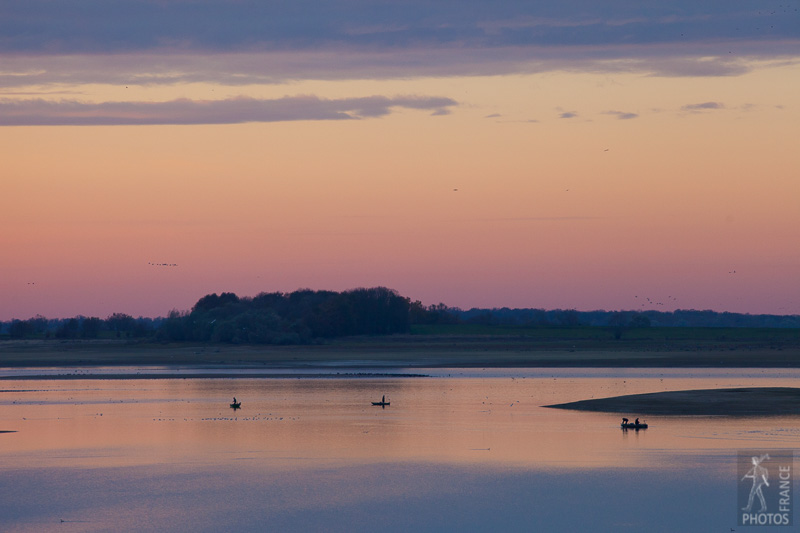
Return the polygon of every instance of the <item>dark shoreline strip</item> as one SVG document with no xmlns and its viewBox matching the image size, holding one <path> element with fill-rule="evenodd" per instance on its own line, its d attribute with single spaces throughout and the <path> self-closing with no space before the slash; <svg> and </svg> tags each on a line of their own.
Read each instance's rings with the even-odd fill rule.
<svg viewBox="0 0 800 533">
<path fill-rule="evenodd" d="M 146 380 L 169 379 L 311 379 L 328 379 L 413 378 L 431 377 L 425 374 L 375 373 L 316 373 L 312 374 L 300 373 L 285 374 L 265 373 L 252 374 L 226 373 L 204 373 L 135 374 L 121 373 L 119 374 L 55 374 L 41 375 L 7 376 L 0 377 L 0 381 L 13 381 L 28 380 L 32 381 L 63 380 Z"/>
<path fill-rule="evenodd" d="M 586 400 L 554 405 L 548 405 L 543 407 L 586 411 L 637 414 L 644 415 L 688 415 L 767 416 L 800 415 L 800 388 L 780 387 L 712 389 L 676 391 L 629 395 L 607 398 Z"/>
</svg>

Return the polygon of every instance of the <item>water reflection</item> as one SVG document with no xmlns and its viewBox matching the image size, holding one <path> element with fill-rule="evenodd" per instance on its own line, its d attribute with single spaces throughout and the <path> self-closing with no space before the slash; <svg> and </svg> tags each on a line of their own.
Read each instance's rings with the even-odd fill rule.
<svg viewBox="0 0 800 533">
<path fill-rule="evenodd" d="M 432 378 L 276 379 L 21 380 L 4 382 L 0 394 L 0 429 L 16 432 L 0 434 L 0 507 L 2 530 L 40 531 L 61 512 L 88 522 L 67 521 L 59 531 L 120 530 L 220 530 L 235 526 L 257 531 L 266 519 L 294 530 L 366 530 L 368 526 L 401 531 L 416 525 L 421 530 L 481 529 L 477 525 L 505 524 L 508 530 L 530 530 L 535 518 L 526 509 L 535 509 L 552 531 L 592 525 L 594 530 L 635 530 L 659 505 L 641 498 L 660 488 L 698 513 L 696 497 L 724 503 L 727 491 L 736 492 L 735 463 L 737 449 L 792 448 L 800 441 L 799 418 L 648 417 L 649 430 L 621 431 L 619 415 L 547 409 L 541 405 L 620 394 L 682 389 L 742 386 L 790 386 L 798 376 L 725 371 L 699 377 L 678 372 L 597 370 L 565 371 L 522 369 L 481 372 L 439 369 Z M 706 510 L 700 525 L 735 523 L 735 495 L 729 513 Z M 60 504 L 56 511 L 31 504 L 19 490 L 30 490 Z M 574 506 L 589 506 L 581 521 L 560 498 L 571 498 Z M 664 522 L 688 531 L 694 523 L 674 517 Z M 175 515 L 178 508 L 189 509 L 210 522 Z M 334 528 L 329 522 L 335 509 L 349 509 Z M 384 394 L 390 405 L 382 409 L 371 404 Z M 242 401 L 241 410 L 228 407 L 233 396 Z M 402 528 L 385 527 L 389 517 L 395 517 Z M 638 502 L 641 510 L 628 514 L 630 501 Z M 598 509 L 596 500 L 612 507 Z M 239 513 L 255 513 L 252 521 Z M 510 514 L 498 518 L 498 508 Z"/>
</svg>

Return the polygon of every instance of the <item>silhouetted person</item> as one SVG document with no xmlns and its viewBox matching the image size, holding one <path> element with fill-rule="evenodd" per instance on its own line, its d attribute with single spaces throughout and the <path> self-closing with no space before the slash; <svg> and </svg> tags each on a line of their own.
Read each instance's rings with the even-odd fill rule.
<svg viewBox="0 0 800 533">
<path fill-rule="evenodd" d="M 623 417 L 622 420 L 622 424 L 625 425 L 628 423 L 629 419 Z"/>
<path fill-rule="evenodd" d="M 639 420 L 640 419 L 636 418 L 635 423 L 635 425 L 639 425 Z"/>
</svg>

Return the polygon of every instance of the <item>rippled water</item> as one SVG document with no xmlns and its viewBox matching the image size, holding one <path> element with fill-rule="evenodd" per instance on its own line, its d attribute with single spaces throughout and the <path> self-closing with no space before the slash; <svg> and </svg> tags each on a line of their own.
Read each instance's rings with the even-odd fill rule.
<svg viewBox="0 0 800 533">
<path fill-rule="evenodd" d="M 796 386 L 799 371 L 750 370 L 498 369 L 414 369 L 431 377 L 380 377 L 264 378 L 7 380 L 0 382 L 0 432 L 0 456 L 0 530 L 5 531 L 417 531 L 727 531 L 736 526 L 737 451 L 751 449 L 794 449 L 800 442 L 800 417 L 648 417 L 649 430 L 622 432 L 617 414 L 573 412 L 541 406 L 588 398 L 670 390 L 744 386 Z M 392 403 L 384 409 L 370 404 L 384 395 Z M 242 401 L 242 410 L 228 408 L 233 396 Z"/>
</svg>

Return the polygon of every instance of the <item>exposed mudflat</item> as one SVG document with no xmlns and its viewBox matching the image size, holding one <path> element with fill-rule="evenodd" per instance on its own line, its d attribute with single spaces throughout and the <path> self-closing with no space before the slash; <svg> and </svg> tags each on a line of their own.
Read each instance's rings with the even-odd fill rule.
<svg viewBox="0 0 800 533">
<path fill-rule="evenodd" d="M 736 388 L 672 391 L 654 393 L 627 395 L 608 398 L 584 400 L 562 404 L 550 405 L 545 407 L 588 411 L 611 412 L 650 415 L 700 415 L 763 416 L 800 414 L 800 388 L 780 387 L 765 387 L 761 388 Z"/>
</svg>

